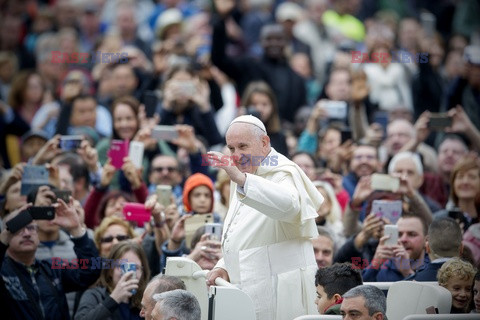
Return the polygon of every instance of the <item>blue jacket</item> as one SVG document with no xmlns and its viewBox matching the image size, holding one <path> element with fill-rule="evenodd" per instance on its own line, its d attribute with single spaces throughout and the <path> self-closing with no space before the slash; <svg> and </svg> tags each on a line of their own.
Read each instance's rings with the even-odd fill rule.
<svg viewBox="0 0 480 320">
<path fill-rule="evenodd" d="M 357 184 L 359 180 L 359 178 L 352 172 L 350 172 L 343 178 L 342 183 L 343 188 L 347 191 L 351 199 L 352 198 Z"/>
<path fill-rule="evenodd" d="M 13 260 L 5 255 L 7 247 L 0 242 L 0 261 L 1 275 L 11 299 L 8 307 L 13 315 L 15 319 L 70 319 L 65 293 L 75 291 L 84 290 L 96 281 L 100 274 L 100 269 L 90 269 L 91 257 L 98 257 L 98 252 L 92 240 L 90 240 L 86 232 L 81 238 L 73 239 L 74 245 L 74 250 L 78 259 L 89 259 L 85 269 L 81 269 L 81 265 L 76 269 L 62 269 L 52 268 L 53 264 L 51 259 L 45 260 L 37 260 L 36 258 L 32 267 L 27 269 L 24 265 Z M 26 290 L 31 290 L 29 295 L 23 288 L 22 282 L 26 285 Z M 39 303 L 35 305 L 29 297 L 33 297 Z"/>
<path fill-rule="evenodd" d="M 416 271 L 416 273 L 406 278 L 405 280 L 420 281 L 425 281 L 436 282 L 437 280 L 437 275 L 438 271 L 441 267 L 446 261 L 441 261 L 439 262 L 431 262 L 427 264 L 425 264 L 420 268 Z"/>
<path fill-rule="evenodd" d="M 404 280 L 405 278 L 397 268 L 393 260 L 391 259 L 376 269 L 370 264 L 367 268 L 362 271 L 362 275 L 364 282 L 394 282 Z M 428 254 L 424 253 L 424 265 L 430 262 Z"/>
</svg>

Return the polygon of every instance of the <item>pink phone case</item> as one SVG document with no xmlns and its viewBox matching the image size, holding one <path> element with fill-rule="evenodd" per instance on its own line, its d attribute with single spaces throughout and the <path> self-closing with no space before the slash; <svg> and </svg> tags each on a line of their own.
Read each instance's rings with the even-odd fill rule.
<svg viewBox="0 0 480 320">
<path fill-rule="evenodd" d="M 111 143 L 110 148 L 107 154 L 110 159 L 111 164 L 117 169 L 121 169 L 121 168 L 123 164 L 123 158 L 128 157 L 129 149 L 129 141 L 127 140 L 112 140 Z"/>
<path fill-rule="evenodd" d="M 138 227 L 143 227 L 144 223 L 150 221 L 151 216 L 151 212 L 150 211 L 146 209 L 144 205 L 140 203 L 125 203 L 123 209 L 123 214 L 126 220 L 129 221 L 133 221 L 137 222 Z"/>
</svg>

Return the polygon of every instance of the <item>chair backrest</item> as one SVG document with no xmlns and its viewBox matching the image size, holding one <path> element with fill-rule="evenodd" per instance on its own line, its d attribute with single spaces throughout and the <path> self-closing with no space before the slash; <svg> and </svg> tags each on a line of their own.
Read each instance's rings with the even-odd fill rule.
<svg viewBox="0 0 480 320">
<path fill-rule="evenodd" d="M 478 314 L 430 314 L 424 315 L 417 314 L 413 315 L 409 315 L 402 320 L 476 320 L 480 319 L 480 315 Z"/>
<path fill-rule="evenodd" d="M 202 320 L 208 320 L 208 290 L 206 284 L 205 277 L 194 276 L 194 274 L 202 274 L 202 269 L 197 263 L 190 259 L 181 257 L 169 257 L 166 264 L 165 273 L 166 275 L 178 277 L 184 282 L 187 290 L 195 295 L 200 305 L 202 313 Z"/>
<path fill-rule="evenodd" d="M 255 309 L 253 301 L 245 292 L 233 287 L 211 286 L 210 289 L 210 294 L 209 315 L 209 319 L 218 320 L 255 320 L 256 318 Z"/>
<path fill-rule="evenodd" d="M 342 320 L 342 316 L 340 315 L 305 315 L 296 318 L 293 320 Z"/>
<path fill-rule="evenodd" d="M 392 284 L 389 289 L 387 296 L 387 316 L 389 320 L 401 320 L 408 315 L 419 314 L 426 315 L 426 308 L 433 306 L 434 307 L 438 308 L 440 314 L 449 314 L 451 307 L 451 303 L 452 297 L 450 292 L 446 289 L 440 286 L 428 283 L 409 281 L 400 281 Z"/>
<path fill-rule="evenodd" d="M 247 294 L 225 280 L 218 278 L 216 280 L 217 286 L 210 286 L 210 293 L 207 288 L 205 278 L 209 270 L 202 270 L 198 264 L 191 259 L 180 257 L 168 257 L 164 274 L 177 277 L 184 281 L 187 290 L 195 295 L 199 302 L 202 314 L 201 320 L 255 320 L 255 309 L 253 301 Z M 211 312 L 211 317 L 208 316 Z"/>
</svg>

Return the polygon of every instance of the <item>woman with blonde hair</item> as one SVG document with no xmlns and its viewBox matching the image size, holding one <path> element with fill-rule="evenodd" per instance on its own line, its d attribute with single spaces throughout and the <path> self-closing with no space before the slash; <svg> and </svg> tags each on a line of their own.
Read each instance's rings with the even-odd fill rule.
<svg viewBox="0 0 480 320">
<path fill-rule="evenodd" d="M 480 222 L 480 166 L 474 158 L 467 157 L 457 162 L 451 173 L 450 180 L 450 199 L 445 210 L 437 211 L 434 215 L 435 219 L 443 218 L 449 216 L 457 220 L 463 225 L 465 231 L 473 224 Z M 451 211 L 462 211 L 464 216 L 458 215 L 453 217 Z"/>
<path fill-rule="evenodd" d="M 145 253 L 139 245 L 131 241 L 124 241 L 114 245 L 108 257 L 110 264 L 107 266 L 103 265 L 97 287 L 87 290 L 82 296 L 75 319 L 102 320 L 109 319 L 116 320 L 141 319 L 139 315 L 141 307 L 141 300 L 146 286 L 150 278 L 150 271 Z M 133 264 L 134 268 L 127 272 L 122 272 L 124 263 Z"/>
<path fill-rule="evenodd" d="M 325 200 L 320 209 L 317 213 L 319 215 L 316 219 L 316 225 L 323 226 L 330 230 L 335 236 L 335 242 L 338 248 L 345 242 L 345 237 L 343 231 L 342 214 L 342 210 L 340 205 L 337 199 L 334 191 L 332 187 L 328 182 L 322 181 L 314 181 L 313 183 L 317 189 L 323 196 Z"/>
<path fill-rule="evenodd" d="M 100 224 L 95 230 L 94 237 L 94 241 L 96 245 L 101 257 L 107 257 L 109 254 L 113 246 L 118 243 L 126 240 L 133 239 L 135 236 L 134 230 L 130 224 L 122 218 L 115 216 L 109 216 L 104 218 Z"/>
</svg>

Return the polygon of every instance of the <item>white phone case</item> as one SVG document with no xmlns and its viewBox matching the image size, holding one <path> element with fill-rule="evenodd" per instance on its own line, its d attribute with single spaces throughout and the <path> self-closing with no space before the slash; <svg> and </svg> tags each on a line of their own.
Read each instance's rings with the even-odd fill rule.
<svg viewBox="0 0 480 320">
<path fill-rule="evenodd" d="M 136 168 L 140 168 L 142 167 L 144 151 L 144 146 L 143 142 L 136 141 L 132 141 L 130 142 L 129 151 L 129 157 L 132 162 L 135 166 Z"/>
<path fill-rule="evenodd" d="M 384 228 L 384 235 L 390 235 L 390 238 L 385 241 L 385 245 L 392 246 L 397 245 L 398 243 L 398 227 L 395 225 L 385 225 Z"/>
</svg>

